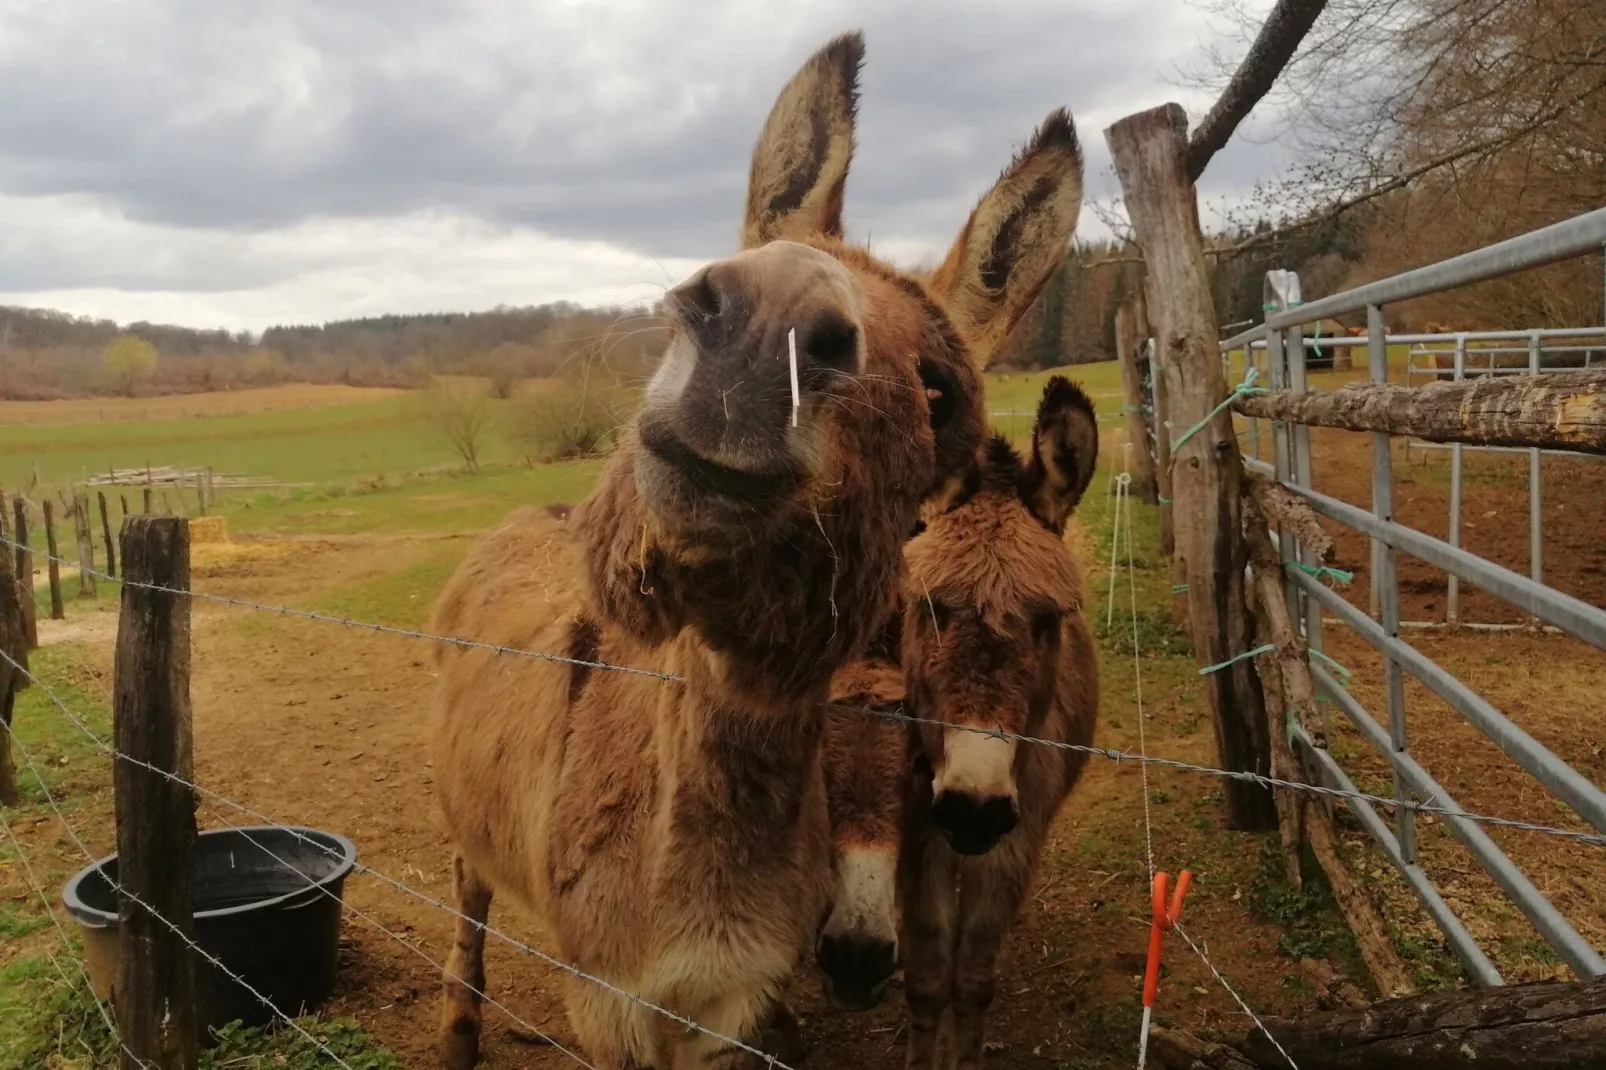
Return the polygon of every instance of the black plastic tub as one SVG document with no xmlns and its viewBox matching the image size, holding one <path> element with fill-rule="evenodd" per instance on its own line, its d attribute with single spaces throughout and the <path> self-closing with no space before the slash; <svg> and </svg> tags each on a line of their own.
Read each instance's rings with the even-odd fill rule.
<svg viewBox="0 0 1606 1070">
<path fill-rule="evenodd" d="M 193 899 L 196 943 L 273 1004 L 273 1008 L 291 1017 L 310 1012 L 327 999 L 335 983 L 344 880 L 357 862 L 355 844 L 339 834 L 301 827 L 253 826 L 200 832 L 196 851 Z M 109 998 L 117 974 L 120 945 L 115 853 L 83 869 L 70 879 L 63 891 L 64 906 L 82 928 L 86 962 L 92 987 L 101 999 Z M 197 1010 L 204 1030 L 238 1019 L 249 1025 L 263 1025 L 278 1015 L 220 969 L 197 954 Z"/>
</svg>

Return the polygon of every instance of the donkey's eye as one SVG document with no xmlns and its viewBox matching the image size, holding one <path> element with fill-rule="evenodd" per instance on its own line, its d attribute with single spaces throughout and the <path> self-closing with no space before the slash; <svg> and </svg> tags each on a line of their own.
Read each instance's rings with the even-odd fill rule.
<svg viewBox="0 0 1606 1070">
<path fill-rule="evenodd" d="M 1059 624 L 1059 613 L 1049 610 L 1044 610 L 1033 613 L 1030 623 L 1033 640 L 1038 643 L 1046 642 L 1049 638 L 1057 632 Z"/>
<path fill-rule="evenodd" d="M 946 370 L 934 362 L 922 359 L 918 365 L 918 374 L 925 391 L 929 409 L 932 430 L 940 430 L 952 420 L 956 407 L 954 398 L 955 384 Z"/>
</svg>

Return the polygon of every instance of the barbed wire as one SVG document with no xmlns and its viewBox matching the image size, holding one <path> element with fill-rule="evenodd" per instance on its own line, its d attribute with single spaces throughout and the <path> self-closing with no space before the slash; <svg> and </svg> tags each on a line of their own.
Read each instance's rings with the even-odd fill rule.
<svg viewBox="0 0 1606 1070">
<path fill-rule="evenodd" d="M 575 978 L 594 984 L 625 1000 L 720 1042 L 738 1048 L 763 1060 L 771 1070 L 795 1070 L 775 1056 L 703 1025 L 690 1018 L 663 1007 L 502 932 L 484 921 L 473 918 L 441 900 L 360 862 L 353 862 L 353 870 L 365 873 L 402 892 L 447 913 Z M 121 751 L 106 742 L 69 708 L 50 687 L 1 649 L 0 658 L 25 675 L 74 726 L 110 757 L 137 766 L 291 834 L 299 841 L 343 861 L 344 856 L 292 827 L 204 786 Z"/>
<path fill-rule="evenodd" d="M 354 1070 L 348 1063 L 276 1006 L 256 988 L 202 947 L 178 925 L 155 910 L 137 896 L 102 872 L 102 876 L 118 893 L 137 905 L 171 931 L 192 950 L 241 987 L 272 1013 L 346 1070 Z M 37 781 L 49 807 L 64 831 L 91 865 L 97 862 L 94 854 L 89 851 L 66 818 L 32 756 L 10 725 L 0 718 L 0 726 L 8 735 L 11 745 L 23 758 Z M 3 650 L 0 654 L 15 667 L 15 662 Z M 26 670 L 21 670 L 38 684 L 44 686 Z M 131 1057 L 138 1059 L 130 1050 Z"/>
<path fill-rule="evenodd" d="M 1434 805 L 1431 799 L 1420 802 L 1321 785 L 1292 781 L 1247 771 L 1228 770 L 1112 748 L 1076 744 L 925 718 L 904 712 L 901 706 L 889 711 L 824 702 L 826 709 L 984 735 L 992 738 L 1083 753 L 1120 762 L 1145 763 L 1198 774 L 1339 799 L 1360 801 L 1387 808 L 1401 807 L 1414 812 L 1561 837 L 1599 847 L 1606 847 L 1606 834 L 1564 828 Z M 557 663 L 656 678 L 666 682 L 686 682 L 679 674 L 561 656 L 553 653 L 424 632 L 210 593 L 122 579 L 89 569 L 90 575 L 126 586 L 279 615 L 302 618 L 381 633 Z M 8 537 L 0 536 L 0 545 L 17 547 Z M 55 557 L 58 562 L 72 564 L 64 558 Z"/>
<path fill-rule="evenodd" d="M 1229 994 L 1243 1012 L 1268 1039 L 1294 1070 L 1300 1070 L 1297 1064 L 1255 1013 L 1209 959 L 1205 952 L 1191 937 L 1179 921 L 1174 928 L 1204 963 L 1224 990 Z"/>
</svg>

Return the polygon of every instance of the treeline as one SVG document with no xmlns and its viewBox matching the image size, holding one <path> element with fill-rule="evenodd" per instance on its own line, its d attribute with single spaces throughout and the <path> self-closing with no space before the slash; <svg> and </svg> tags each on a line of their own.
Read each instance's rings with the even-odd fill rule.
<svg viewBox="0 0 1606 1070">
<path fill-rule="evenodd" d="M 141 322 L 121 326 L 110 320 L 75 316 L 52 310 L 0 307 L 0 399 L 37 400 L 90 396 L 190 393 L 300 382 L 403 387 L 419 386 L 435 373 L 489 376 L 496 392 L 506 394 L 519 379 L 551 377 L 598 364 L 625 378 L 647 374 L 663 342 L 657 310 L 593 309 L 560 302 L 525 308 L 498 307 L 484 312 L 379 316 L 310 326 L 275 326 L 256 338 L 245 332 L 210 331 Z"/>
</svg>

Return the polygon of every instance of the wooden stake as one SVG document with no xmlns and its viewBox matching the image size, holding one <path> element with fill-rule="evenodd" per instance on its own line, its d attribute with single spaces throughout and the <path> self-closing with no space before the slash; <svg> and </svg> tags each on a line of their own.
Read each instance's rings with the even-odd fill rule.
<svg viewBox="0 0 1606 1070">
<path fill-rule="evenodd" d="M 1163 368 L 1171 428 L 1159 427 L 1174 440 L 1189 435 L 1171 459 L 1176 558 L 1184 563 L 1190 628 L 1195 656 L 1202 667 L 1233 663 L 1203 678 L 1216 729 L 1219 763 L 1224 769 L 1267 776 L 1271 767 L 1271 750 L 1262 693 L 1252 666 L 1238 657 L 1251 648 L 1253 629 L 1245 598 L 1246 551 L 1242 531 L 1242 461 L 1229 413 L 1213 411 L 1228 394 L 1221 365 L 1216 322 L 1198 220 L 1197 196 L 1188 174 L 1187 115 L 1173 103 L 1120 120 L 1106 131 L 1132 224 L 1143 251 L 1148 280 L 1149 314 L 1156 324 L 1156 355 Z M 1225 784 L 1230 826 L 1242 830 L 1274 828 L 1277 818 L 1272 794 L 1260 784 L 1232 779 Z"/>
<path fill-rule="evenodd" d="M 131 760 L 113 762 L 121 943 L 114 999 L 123 1070 L 136 1070 L 142 1060 L 165 1070 L 194 1070 L 197 1064 L 197 1021 L 192 888 L 197 834 L 193 790 L 136 762 L 193 782 L 190 692 L 190 609 L 188 597 L 151 588 L 189 589 L 189 535 L 185 519 L 130 518 L 121 536 L 124 577 L 114 673 L 114 732 L 116 749 Z"/>
<path fill-rule="evenodd" d="M 95 569 L 91 523 L 89 513 L 87 493 L 77 491 L 74 498 L 73 514 L 79 569 L 80 596 L 97 597 L 97 588 L 94 573 Z"/>
<path fill-rule="evenodd" d="M 61 620 L 65 617 L 61 588 L 59 562 L 60 554 L 54 525 L 53 504 L 47 496 L 41 502 L 46 535 L 48 559 L 47 567 L 51 604 L 51 619 Z"/>
<path fill-rule="evenodd" d="M 143 515 L 150 515 L 153 510 L 153 492 L 151 487 L 147 485 L 143 490 Z"/>
<path fill-rule="evenodd" d="M 26 628 L 22 600 L 22 589 L 13 570 L 13 554 L 0 552 L 0 649 L 10 660 L 0 659 L 0 806 L 14 807 L 21 804 L 22 800 L 12 757 L 11 736 L 16 694 L 26 686 L 27 677 L 24 671 L 28 666 Z"/>
<path fill-rule="evenodd" d="M 1117 309 L 1115 320 L 1115 340 L 1125 396 L 1125 412 L 1129 441 L 1135 447 L 1131 472 L 1138 496 L 1146 504 L 1156 504 L 1157 494 L 1153 456 L 1149 445 L 1149 426 L 1142 408 L 1141 363 L 1138 352 L 1139 341 L 1136 301 L 1129 301 Z"/>
<path fill-rule="evenodd" d="M 107 499 L 104 492 L 97 492 L 98 504 L 107 559 L 106 573 L 110 576 L 116 577 L 116 557 L 114 545 L 110 529 Z"/>
<path fill-rule="evenodd" d="M 29 548 L 29 533 L 26 501 L 19 495 L 13 502 L 15 541 L 17 545 L 14 558 L 15 573 L 21 586 L 27 649 L 32 650 L 38 648 L 37 603 L 35 598 L 32 565 L 32 552 Z"/>
</svg>

